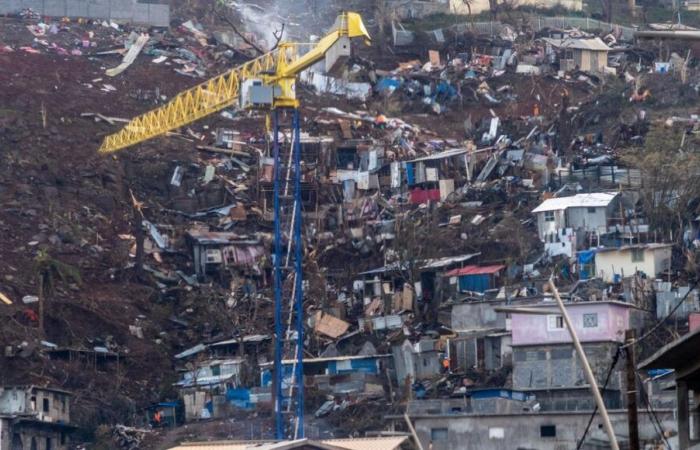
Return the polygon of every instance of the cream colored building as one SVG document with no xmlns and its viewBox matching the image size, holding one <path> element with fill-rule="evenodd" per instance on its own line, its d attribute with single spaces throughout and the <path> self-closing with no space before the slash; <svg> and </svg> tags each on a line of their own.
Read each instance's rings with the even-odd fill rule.
<svg viewBox="0 0 700 450">
<path fill-rule="evenodd" d="M 653 278 L 670 268 L 672 248 L 672 244 L 638 244 L 615 248 L 606 248 L 596 249 L 595 258 L 595 275 L 607 282 L 613 282 L 617 276 L 621 278 L 632 276 L 637 272 L 644 272 L 648 277 Z"/>
</svg>

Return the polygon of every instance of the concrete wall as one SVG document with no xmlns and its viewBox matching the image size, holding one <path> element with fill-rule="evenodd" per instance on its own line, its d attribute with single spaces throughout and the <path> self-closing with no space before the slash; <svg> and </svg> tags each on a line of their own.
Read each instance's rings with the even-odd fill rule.
<svg viewBox="0 0 700 450">
<path fill-rule="evenodd" d="M 170 9 L 168 4 L 141 3 L 136 0 L 0 0 L 0 14 L 14 14 L 28 7 L 43 16 L 101 19 L 160 27 L 168 27 L 170 23 Z"/>
<path fill-rule="evenodd" d="M 20 389 L 6 389 L 0 393 L 0 414 L 10 414 L 27 411 L 25 391 Z"/>
<path fill-rule="evenodd" d="M 505 313 L 497 313 L 494 308 L 505 305 L 505 300 L 494 300 L 496 301 L 474 302 L 470 302 L 453 305 L 451 311 L 451 328 L 458 331 L 465 330 L 491 329 L 495 328 L 506 329 Z"/>
<path fill-rule="evenodd" d="M 595 256 L 596 276 L 607 282 L 612 282 L 614 279 L 614 275 L 618 274 L 625 277 L 634 275 L 637 270 L 643 272 L 648 276 L 654 278 L 657 274 L 666 270 L 670 264 L 672 250 L 671 247 L 662 247 L 664 248 L 644 249 L 644 261 L 632 261 L 632 257 L 633 253 L 631 249 L 622 249 L 613 251 L 597 252 Z"/>
<path fill-rule="evenodd" d="M 405 382 L 408 377 L 413 381 L 432 378 L 440 374 L 442 369 L 439 352 L 432 350 L 417 352 L 414 346 L 407 340 L 400 345 L 396 345 L 392 347 L 392 354 L 398 383 L 401 387 Z"/>
<path fill-rule="evenodd" d="M 39 389 L 35 389 L 32 396 L 36 398 L 35 405 L 35 411 L 49 417 L 52 422 L 70 423 L 70 397 L 62 393 Z M 48 407 L 48 411 L 45 411 L 44 406 L 45 402 Z"/>
<path fill-rule="evenodd" d="M 428 449 L 431 441 L 433 450 L 459 450 L 468 449 L 491 450 L 534 449 L 541 450 L 562 450 L 576 448 L 577 439 L 581 437 L 590 416 L 590 411 L 575 413 L 522 413 L 515 415 L 487 415 L 479 416 L 457 415 L 412 417 L 418 435 L 424 448 Z M 644 443 L 659 437 L 654 428 L 650 417 L 646 412 L 639 410 L 640 437 Z M 628 436 L 626 411 L 617 410 L 609 413 L 617 436 Z M 676 426 L 672 411 L 663 410 L 656 412 L 665 430 L 675 430 Z M 600 417 L 596 416 L 588 436 L 604 441 L 607 439 L 600 426 Z M 541 426 L 555 426 L 556 437 L 541 437 Z M 588 445 L 583 448 L 609 448 L 609 444 L 593 447 Z"/>
<path fill-rule="evenodd" d="M 410 416 L 467 414 L 480 415 L 503 414 L 501 415 L 516 414 L 523 412 L 524 408 L 531 406 L 532 402 L 526 400 L 520 401 L 497 397 L 481 398 L 474 398 L 467 396 L 460 398 L 447 398 L 437 399 L 415 400 L 409 401 L 407 407 L 407 412 Z M 506 392 L 509 390 L 505 389 L 502 391 Z"/>
<path fill-rule="evenodd" d="M 600 302 L 596 303 L 570 303 L 566 305 L 575 329 L 581 342 L 590 342 L 613 341 L 622 342 L 624 338 L 624 331 L 629 328 L 629 321 L 630 315 L 628 306 L 612 303 Z M 555 314 L 549 315 L 540 315 L 511 313 L 511 324 L 513 340 L 513 346 L 532 345 L 541 345 L 559 343 L 571 343 L 571 338 L 566 326 L 557 329 L 551 326 Z M 597 314 L 597 326 L 584 326 L 584 315 Z"/>
<path fill-rule="evenodd" d="M 556 233 L 558 229 L 566 228 L 566 219 L 565 210 L 553 210 L 554 217 L 554 221 L 546 221 L 545 216 L 548 212 L 542 212 L 536 213 L 537 217 L 538 230 L 540 239 L 544 241 L 546 234 Z"/>
<path fill-rule="evenodd" d="M 30 421 L 14 424 L 12 419 L 4 418 L 0 417 L 0 450 L 46 450 L 50 444 L 51 450 L 67 450 L 70 444 L 68 433 L 69 430 L 63 430 L 58 427 L 50 427 L 37 421 Z"/>
<path fill-rule="evenodd" d="M 539 237 L 544 243 L 546 234 L 554 233 L 563 228 L 571 228 L 574 230 L 581 230 L 589 232 L 598 232 L 603 233 L 607 231 L 608 222 L 609 218 L 614 216 L 616 211 L 619 207 L 618 198 L 616 198 L 606 207 L 599 207 L 591 208 L 590 212 L 588 207 L 570 207 L 564 210 L 553 210 L 555 221 L 544 221 L 546 212 L 542 212 L 536 213 L 537 219 Z M 607 66 L 607 60 L 603 63 Z"/>
<path fill-rule="evenodd" d="M 587 385 L 580 361 L 572 345 L 567 345 L 514 347 L 513 352 L 513 389 L 522 390 L 559 388 L 576 388 Z M 584 350 L 598 382 L 602 385 L 604 381 L 617 345 L 609 342 L 600 344 L 585 344 Z M 620 389 L 621 381 L 618 372 L 615 372 L 608 383 L 608 389 Z M 617 371 L 623 366 L 618 364 Z"/>
<path fill-rule="evenodd" d="M 507 335 L 490 336 L 486 335 L 475 335 L 470 338 L 464 338 L 460 337 L 454 344 L 451 356 L 451 362 L 453 369 L 462 370 L 469 370 L 474 368 L 478 368 L 488 370 L 495 370 L 501 367 L 506 363 L 510 361 L 512 352 L 511 347 L 511 337 Z M 477 359 L 477 349 L 479 341 L 483 342 L 484 354 L 483 367 L 479 367 L 479 362 Z"/>
<path fill-rule="evenodd" d="M 35 413 L 46 416 L 50 421 L 55 422 L 70 423 L 70 398 L 67 394 L 36 388 L 31 390 L 19 388 L 15 389 L 5 389 L 0 395 L 0 414 L 33 414 Z M 44 402 L 46 399 L 47 410 L 44 409 Z"/>
<path fill-rule="evenodd" d="M 656 311 L 658 319 L 662 319 L 669 315 L 671 311 L 681 300 L 688 292 L 690 286 L 684 286 L 675 291 L 665 292 L 656 292 Z M 682 305 L 673 313 L 672 318 L 677 319 L 688 319 L 689 315 L 694 312 L 700 311 L 700 305 L 698 301 L 698 292 L 696 289 L 686 297 Z M 694 329 L 691 326 L 691 331 Z"/>
<path fill-rule="evenodd" d="M 596 231 L 600 230 L 604 232 L 607 230 L 607 225 L 608 213 L 605 207 L 600 207 L 592 208 L 590 213 L 588 208 L 575 207 L 566 209 L 567 221 L 567 226 L 574 229 L 582 229 L 588 231 Z"/>
</svg>

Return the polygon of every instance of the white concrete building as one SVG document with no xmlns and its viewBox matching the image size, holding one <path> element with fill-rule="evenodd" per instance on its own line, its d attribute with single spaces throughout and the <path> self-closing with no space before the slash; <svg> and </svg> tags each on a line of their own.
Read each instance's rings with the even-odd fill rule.
<svg viewBox="0 0 700 450">
<path fill-rule="evenodd" d="M 532 211 L 536 216 L 539 237 L 545 244 L 545 251 L 551 256 L 562 254 L 572 257 L 577 249 L 577 242 L 582 239 L 585 233 L 592 233 L 599 235 L 607 233 L 611 221 L 619 207 L 619 194 L 615 192 L 578 194 L 573 196 L 552 198 L 545 201 Z"/>
</svg>

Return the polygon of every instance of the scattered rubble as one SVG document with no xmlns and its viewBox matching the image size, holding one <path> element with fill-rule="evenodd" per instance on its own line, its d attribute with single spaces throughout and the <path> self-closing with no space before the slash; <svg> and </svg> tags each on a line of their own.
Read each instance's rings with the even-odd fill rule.
<svg viewBox="0 0 700 450">
<path fill-rule="evenodd" d="M 309 68 L 296 86 L 302 102 L 302 194 L 305 337 L 303 356 L 310 426 L 322 437 L 381 429 L 384 420 L 404 425 L 403 411 L 420 416 L 427 401 L 474 416 L 490 407 L 533 414 L 578 402 L 583 410 L 582 379 L 540 379 L 528 364 L 544 350 L 565 359 L 545 345 L 569 345 L 560 340 L 529 342 L 528 330 L 564 330 L 556 311 L 541 323 L 524 319 L 526 308 L 547 308 L 551 297 L 544 283 L 554 277 L 572 311 L 581 311 L 581 331 L 607 314 L 627 318 L 597 348 L 589 341 L 595 369 L 602 372 L 627 328 L 643 328 L 645 315 L 689 287 L 693 274 L 684 270 L 698 243 L 697 195 L 692 172 L 674 185 L 675 176 L 655 171 L 654 160 L 641 164 L 629 154 L 654 152 L 660 146 L 691 168 L 700 119 L 692 108 L 700 94 L 697 60 L 691 52 L 659 52 L 622 32 L 555 27 L 534 29 L 510 23 L 480 34 L 479 27 L 443 29 L 421 47 L 398 21 L 392 26 L 395 47 L 415 47 L 411 55 L 374 48 L 360 50 L 341 73 L 325 74 Z M 0 332 L 0 376 L 10 384 L 25 380 L 75 391 L 74 420 L 85 431 L 116 422 L 109 433 L 119 449 L 145 448 L 165 434 L 164 414 L 173 428 L 196 427 L 235 417 L 263 422 L 255 432 L 237 429 L 249 438 L 271 436 L 273 325 L 273 159 L 270 133 L 260 112 L 227 108 L 219 114 L 107 159 L 94 155 L 100 140 L 138 114 L 162 104 L 178 92 L 257 55 L 256 47 L 269 48 L 274 39 L 253 28 L 242 33 L 215 19 L 182 17 L 169 29 L 150 29 L 104 21 L 39 17 L 29 12 L 0 19 L 0 149 L 7 162 L 0 171 L 0 225 L 6 236 L 0 248 L 0 313 L 7 323 Z M 323 20 L 301 11 L 274 9 L 273 18 L 288 24 L 282 31 L 300 37 L 322 32 Z M 263 8 L 230 2 L 231 13 L 258 20 L 272 20 Z M 296 356 L 285 347 L 285 383 L 290 384 Z M 610 406 L 621 407 L 620 384 L 610 388 Z M 689 306 L 676 314 L 684 321 L 698 310 Z M 628 307 L 638 313 L 639 324 L 629 319 Z M 422 440 L 427 425 L 416 424 Z M 664 217 L 653 215 L 664 205 Z"/>
</svg>

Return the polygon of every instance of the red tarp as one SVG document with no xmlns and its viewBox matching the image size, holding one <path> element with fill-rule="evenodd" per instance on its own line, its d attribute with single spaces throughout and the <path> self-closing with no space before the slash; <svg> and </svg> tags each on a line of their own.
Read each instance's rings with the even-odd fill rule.
<svg viewBox="0 0 700 450">
<path fill-rule="evenodd" d="M 436 201 L 440 200 L 440 189 L 431 189 L 427 190 L 419 189 L 414 189 L 410 194 L 410 204 L 420 204 L 428 202 L 429 200 Z"/>
<path fill-rule="evenodd" d="M 445 276 L 448 276 L 452 277 L 457 276 L 472 275 L 491 274 L 495 274 L 506 267 L 502 265 L 478 266 L 474 265 L 470 265 L 462 268 L 455 269 L 446 273 Z"/>
</svg>

